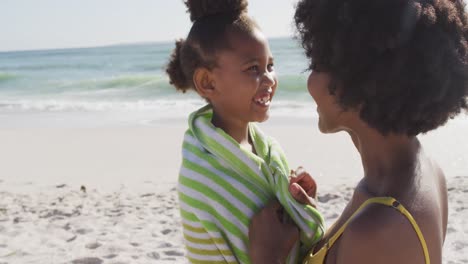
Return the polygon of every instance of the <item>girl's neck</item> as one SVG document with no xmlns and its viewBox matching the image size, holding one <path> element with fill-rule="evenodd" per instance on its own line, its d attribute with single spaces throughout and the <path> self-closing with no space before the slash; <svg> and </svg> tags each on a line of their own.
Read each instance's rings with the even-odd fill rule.
<svg viewBox="0 0 468 264">
<path fill-rule="evenodd" d="M 355 145 L 360 154 L 364 171 L 363 185 L 370 194 L 378 196 L 393 196 L 406 191 L 403 186 L 411 188 L 418 175 L 419 157 L 421 150 L 420 143 L 416 137 L 410 137 L 403 135 L 390 135 L 384 136 L 374 130 L 368 130 L 364 133 L 357 133 L 351 132 L 350 134 Z"/>
<path fill-rule="evenodd" d="M 252 145 L 249 136 L 248 126 L 249 124 L 248 122 L 244 122 L 238 121 L 232 119 L 222 118 L 219 114 L 218 116 L 215 111 L 213 114 L 212 123 L 214 126 L 219 128 L 229 135 L 242 146 L 247 147 Z"/>
</svg>

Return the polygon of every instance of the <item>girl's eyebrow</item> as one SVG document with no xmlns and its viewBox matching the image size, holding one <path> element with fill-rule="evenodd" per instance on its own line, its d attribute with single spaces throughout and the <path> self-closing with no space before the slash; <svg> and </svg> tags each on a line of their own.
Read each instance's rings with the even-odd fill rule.
<svg viewBox="0 0 468 264">
<path fill-rule="evenodd" d="M 251 58 L 247 60 L 243 63 L 243 65 L 248 64 L 259 61 L 259 59 L 257 58 Z"/>
<path fill-rule="evenodd" d="M 253 58 L 246 60 L 243 64 L 243 65 L 248 64 L 255 62 L 261 61 L 260 60 L 260 58 Z M 274 61 L 274 58 L 271 56 L 269 56 L 268 59 L 268 61 Z"/>
</svg>

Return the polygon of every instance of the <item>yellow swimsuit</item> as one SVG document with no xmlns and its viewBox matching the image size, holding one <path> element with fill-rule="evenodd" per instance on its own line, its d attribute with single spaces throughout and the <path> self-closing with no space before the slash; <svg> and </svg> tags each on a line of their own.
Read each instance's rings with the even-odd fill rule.
<svg viewBox="0 0 468 264">
<path fill-rule="evenodd" d="M 413 227 L 417 234 L 422 246 L 425 258 L 425 263 L 430 264 L 429 254 L 425 240 L 419 227 L 414 219 L 408 211 L 395 199 L 391 197 L 377 197 L 366 200 L 343 225 L 328 241 L 323 247 L 314 254 L 313 252 L 306 256 L 302 264 L 324 264 L 326 256 L 329 250 L 342 234 L 347 226 L 357 213 L 363 209 L 368 205 L 374 203 L 382 204 L 388 206 L 392 207 L 396 209 L 404 215 L 411 223 Z"/>
</svg>

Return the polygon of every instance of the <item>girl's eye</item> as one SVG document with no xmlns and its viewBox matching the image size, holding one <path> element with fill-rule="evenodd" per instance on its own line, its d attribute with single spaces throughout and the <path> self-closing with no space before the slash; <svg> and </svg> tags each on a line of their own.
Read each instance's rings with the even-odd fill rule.
<svg viewBox="0 0 468 264">
<path fill-rule="evenodd" d="M 269 63 L 267 67 L 268 71 L 270 71 L 270 72 L 274 70 L 274 65 L 272 62 L 270 65 Z"/>
<path fill-rule="evenodd" d="M 250 66 L 247 70 L 248 71 L 257 72 L 259 69 L 260 68 L 256 65 L 252 65 L 254 66 Z"/>
</svg>

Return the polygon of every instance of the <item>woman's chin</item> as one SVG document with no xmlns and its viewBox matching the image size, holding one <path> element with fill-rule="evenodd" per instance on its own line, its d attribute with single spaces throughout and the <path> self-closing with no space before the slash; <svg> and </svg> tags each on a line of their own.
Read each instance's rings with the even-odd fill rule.
<svg viewBox="0 0 468 264">
<path fill-rule="evenodd" d="M 326 127 L 325 126 L 322 121 L 320 117 L 319 116 L 318 124 L 318 128 L 321 133 L 327 133 Z"/>
<path fill-rule="evenodd" d="M 330 132 L 324 129 L 319 126 L 319 131 L 324 134 L 328 134 Z"/>
<path fill-rule="evenodd" d="M 321 133 L 328 134 L 337 132 L 336 129 L 329 126 L 319 118 L 318 127 L 318 128 Z"/>
</svg>

